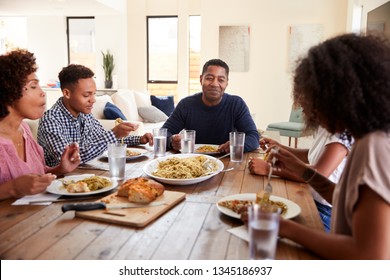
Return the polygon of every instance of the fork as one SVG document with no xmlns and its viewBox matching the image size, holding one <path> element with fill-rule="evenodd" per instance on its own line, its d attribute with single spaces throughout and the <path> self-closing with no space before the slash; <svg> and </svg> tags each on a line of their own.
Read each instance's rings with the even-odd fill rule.
<svg viewBox="0 0 390 280">
<path fill-rule="evenodd" d="M 231 167 L 231 168 L 224 169 L 219 172 L 227 172 L 235 169 L 233 168 L 235 167 Z M 202 176 L 206 176 L 214 173 L 217 171 L 210 171 L 206 173 Z"/>
<path fill-rule="evenodd" d="M 207 158 L 205 162 L 204 160 L 203 167 L 207 170 L 213 171 L 212 170 L 213 168 L 212 163 L 214 163 L 218 160 L 226 157 L 230 155 L 230 153 L 228 153 L 220 157 L 212 159 Z"/>
<path fill-rule="evenodd" d="M 274 166 L 276 162 L 276 158 L 274 157 L 273 156 L 272 161 L 268 175 L 268 181 L 266 187 L 265 185 L 264 193 L 261 199 L 261 201 L 259 198 L 256 200 L 260 200 L 258 203 L 263 206 L 268 206 L 268 205 L 270 201 L 270 197 L 272 193 L 273 189 L 271 183 L 271 179 Z M 276 147 L 272 149 L 276 152 L 278 151 L 278 147 Z M 260 194 L 256 195 L 259 196 L 259 195 Z"/>
<path fill-rule="evenodd" d="M 265 188 L 265 192 L 264 193 L 260 204 L 263 205 L 265 205 L 269 203 L 269 200 L 273 190 L 272 186 L 270 182 L 271 182 L 272 170 L 273 168 L 271 164 L 268 176 L 268 180 L 267 184 Z"/>
</svg>

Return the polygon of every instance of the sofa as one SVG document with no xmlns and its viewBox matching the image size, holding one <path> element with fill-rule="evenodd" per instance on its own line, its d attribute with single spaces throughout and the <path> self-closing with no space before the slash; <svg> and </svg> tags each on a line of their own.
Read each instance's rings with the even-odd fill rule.
<svg viewBox="0 0 390 280">
<path fill-rule="evenodd" d="M 137 130 L 132 132 L 131 135 L 142 135 L 148 132 L 152 132 L 153 128 L 161 127 L 172 111 L 174 107 L 173 101 L 173 97 L 158 97 L 151 95 L 147 92 L 137 91 L 126 89 L 120 89 L 111 94 L 104 91 L 98 91 L 96 95 L 96 101 L 93 108 L 92 113 L 99 121 L 105 129 L 109 130 L 113 128 L 115 124 L 115 119 L 119 117 L 133 123 L 137 123 L 139 126 Z M 46 93 L 46 108 L 51 108 L 54 104 L 62 95 L 61 89 L 44 89 Z M 39 120 L 28 120 L 24 120 L 28 123 L 35 138 L 37 135 L 38 124 Z"/>
</svg>

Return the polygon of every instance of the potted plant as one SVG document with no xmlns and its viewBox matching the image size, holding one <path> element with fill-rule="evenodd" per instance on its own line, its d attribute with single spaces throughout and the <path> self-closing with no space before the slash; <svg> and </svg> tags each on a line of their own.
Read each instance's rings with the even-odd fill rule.
<svg viewBox="0 0 390 280">
<path fill-rule="evenodd" d="M 105 88 L 112 88 L 112 73 L 115 66 L 114 64 L 114 60 L 113 56 L 108 49 L 106 55 L 102 50 L 103 60 L 103 67 L 105 75 Z"/>
</svg>

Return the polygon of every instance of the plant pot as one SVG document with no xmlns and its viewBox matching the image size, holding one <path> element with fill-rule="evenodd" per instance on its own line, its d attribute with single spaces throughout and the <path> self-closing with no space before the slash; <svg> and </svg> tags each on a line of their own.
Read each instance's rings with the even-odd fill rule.
<svg viewBox="0 0 390 280">
<path fill-rule="evenodd" d="M 112 88 L 113 82 L 113 81 L 106 80 L 104 83 L 105 83 L 105 88 L 109 89 Z"/>
</svg>

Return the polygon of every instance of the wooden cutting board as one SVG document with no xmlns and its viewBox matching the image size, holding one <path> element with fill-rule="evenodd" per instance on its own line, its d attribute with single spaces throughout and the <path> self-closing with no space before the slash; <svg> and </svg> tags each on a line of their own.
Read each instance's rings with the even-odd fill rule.
<svg viewBox="0 0 390 280">
<path fill-rule="evenodd" d="M 139 227 L 143 227 L 153 221 L 183 200 L 185 199 L 186 192 L 164 191 L 163 194 L 154 201 L 161 201 L 166 202 L 166 204 L 152 207 L 132 208 L 109 210 L 76 211 L 75 215 L 78 217 L 100 221 L 129 226 Z M 116 192 L 97 201 L 102 201 L 110 200 L 110 204 L 119 203 L 124 203 L 129 202 L 127 198 L 117 196 Z"/>
</svg>

